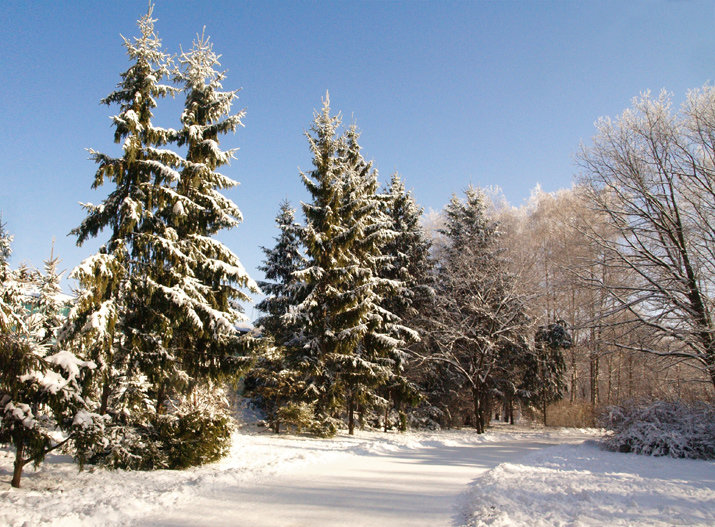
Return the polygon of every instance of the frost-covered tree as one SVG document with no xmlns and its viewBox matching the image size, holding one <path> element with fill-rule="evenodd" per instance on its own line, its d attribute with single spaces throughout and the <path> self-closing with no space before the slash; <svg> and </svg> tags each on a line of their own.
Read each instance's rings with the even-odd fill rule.
<svg viewBox="0 0 715 527">
<path fill-rule="evenodd" d="M 21 288 L 15 273 L 11 268 L 9 262 L 12 250 L 11 246 L 13 238 L 6 230 L 5 224 L 0 220 L 0 333 L 6 333 L 10 331 L 14 328 L 23 328 L 24 324 L 23 319 L 24 308 Z"/>
<path fill-rule="evenodd" d="M 331 115 L 327 95 L 322 110 L 317 113 L 310 133 L 306 134 L 313 154 L 314 170 L 300 174 L 313 200 L 302 205 L 306 221 L 302 234 L 307 260 L 306 268 L 294 274 L 305 284 L 306 297 L 286 317 L 302 327 L 304 342 L 298 362 L 305 385 L 302 398 L 314 406 L 317 417 L 328 430 L 341 407 L 346 411 L 350 433 L 354 430 L 356 413 L 384 403 L 376 389 L 389 378 L 392 361 L 390 350 L 401 344 L 397 328 L 399 320 L 379 305 L 380 297 L 395 287 L 394 283 L 378 276 L 378 268 L 384 244 L 394 236 L 380 205 L 382 198 L 378 197 L 376 173 L 361 155 L 356 127 L 352 127 L 339 135 L 340 118 Z"/>
<path fill-rule="evenodd" d="M 163 368 L 172 356 L 165 344 L 171 321 L 151 302 L 155 288 L 151 281 L 156 268 L 154 256 L 168 243 L 167 225 L 157 213 L 170 203 L 173 195 L 169 185 L 178 180 L 179 157 L 162 147 L 174 136 L 172 131 L 155 126 L 152 121 L 157 99 L 175 93 L 175 89 L 161 82 L 169 75 L 168 58 L 155 34 L 151 5 L 148 13 L 139 20 L 140 37 L 123 41 L 132 65 L 122 75 L 116 90 L 101 101 L 108 105 L 118 104 L 120 112 L 113 117 L 115 143 L 122 143 L 122 156 L 116 157 L 90 150 L 92 157 L 98 165 L 92 187 L 97 188 L 108 182 L 114 187 L 100 205 L 84 204 L 88 217 L 72 232 L 80 245 L 103 230 L 109 230 L 109 238 L 99 251 L 82 262 L 70 275 L 80 283 L 80 294 L 61 337 L 73 340 L 98 366 L 96 381 L 97 413 L 112 416 L 115 425 L 113 443 L 121 444 L 113 454 L 116 459 L 133 459 L 132 448 L 142 449 L 139 430 L 149 429 L 153 418 L 161 411 L 164 399 L 161 389 L 165 379 L 180 374 L 174 367 Z"/>
<path fill-rule="evenodd" d="M 354 431 L 356 409 L 363 415 L 367 410 L 387 408 L 388 403 L 379 390 L 392 380 L 399 369 L 400 347 L 404 346 L 406 338 L 417 339 L 416 333 L 403 325 L 398 317 L 382 306 L 382 299 L 399 293 L 402 284 L 399 280 L 389 279 L 380 275 L 381 267 L 389 257 L 384 254 L 385 246 L 396 234 L 391 228 L 390 219 L 383 210 L 383 205 L 389 198 L 378 193 L 377 173 L 362 156 L 357 128 L 354 124 L 346 130 L 337 153 L 344 163 L 342 206 L 340 210 L 346 234 L 345 238 L 349 253 L 347 270 L 350 274 L 346 296 L 351 302 L 347 314 L 352 317 L 354 326 L 345 334 L 355 344 L 354 348 L 334 356 L 336 368 L 344 385 L 349 433 Z"/>
<path fill-rule="evenodd" d="M 626 275 L 628 279 L 613 283 L 596 275 L 590 280 L 612 304 L 609 314 L 620 311 L 631 321 L 627 324 L 633 331 L 646 330 L 638 343 L 624 338 L 614 338 L 611 343 L 620 349 L 642 351 L 688 363 L 702 371 L 715 387 L 715 208 L 715 178 L 713 168 L 715 161 L 715 87 L 707 85 L 689 93 L 681 111 L 673 113 L 670 94 L 663 92 L 656 98 L 647 93 L 635 99 L 631 108 L 615 119 L 604 118 L 597 122 L 597 132 L 592 145 L 582 147 L 579 158 L 583 170 L 582 178 L 593 208 L 608 219 L 611 229 L 607 235 L 595 229 L 584 230 L 601 252 L 604 269 L 610 274 Z"/>
<path fill-rule="evenodd" d="M 338 154 L 340 143 L 338 132 L 340 117 L 331 115 L 328 96 L 325 97 L 321 111 L 317 112 L 310 133 L 306 133 L 313 156 L 313 170 L 308 174 L 301 172 L 302 179 L 311 196 L 311 202 L 302 204 L 306 222 L 303 231 L 303 241 L 306 251 L 307 267 L 296 275 L 305 284 L 307 296 L 290 314 L 290 320 L 302 327 L 305 340 L 298 365 L 306 387 L 300 398 L 313 406 L 317 418 L 326 434 L 334 430 L 333 413 L 341 405 L 342 396 L 339 379 L 332 363 L 338 353 L 351 353 L 356 341 L 349 339 L 356 320 L 350 311 L 351 301 L 347 294 L 350 261 L 348 232 L 340 214 L 343 203 L 343 183 L 344 165 Z"/>
<path fill-rule="evenodd" d="M 547 425 L 547 411 L 548 405 L 561 399 L 565 389 L 564 377 L 566 366 L 563 356 L 562 351 L 572 346 L 572 338 L 566 328 L 566 324 L 562 319 L 546 326 L 539 327 L 535 336 L 535 348 L 536 370 L 532 380 L 534 384 L 532 400 L 538 403 L 542 412 L 543 424 Z"/>
<path fill-rule="evenodd" d="M 67 312 L 71 305 L 70 299 L 62 291 L 60 284 L 62 274 L 57 270 L 60 260 L 52 254 L 44 263 L 44 273 L 38 276 L 38 290 L 36 300 L 33 304 L 32 320 L 36 330 L 36 339 L 43 344 L 54 345 L 57 334 L 65 322 Z"/>
<path fill-rule="evenodd" d="M 435 347 L 428 359 L 444 366 L 459 385 L 445 388 L 455 391 L 467 390 L 471 397 L 474 425 L 478 433 L 484 432 L 489 421 L 490 405 L 499 381 L 514 374 L 513 361 L 515 356 L 529 353 L 527 337 L 529 330 L 529 321 L 525 311 L 524 299 L 514 278 L 507 270 L 498 241 L 499 233 L 497 224 L 487 215 L 487 198 L 481 190 L 469 187 L 463 201 L 454 196 L 445 209 L 446 223 L 443 233 L 448 241 L 442 252 L 436 276 L 436 301 L 430 323 L 431 337 Z"/>
<path fill-rule="evenodd" d="M 395 172 L 386 190 L 387 199 L 383 203 L 383 210 L 389 219 L 390 228 L 396 235 L 385 244 L 382 252 L 385 257 L 380 273 L 383 277 L 403 283 L 398 294 L 387 296 L 383 303 L 388 310 L 397 315 L 405 322 L 416 317 L 425 304 L 428 304 L 433 294 L 431 273 L 434 263 L 430 257 L 431 243 L 421 225 L 422 209 L 416 202 L 411 193 L 407 191 L 401 178 Z"/>
<path fill-rule="evenodd" d="M 302 301 L 301 295 L 303 288 L 299 280 L 295 277 L 295 273 L 305 268 L 307 262 L 302 253 L 301 246 L 302 227 L 295 221 L 295 209 L 291 207 L 288 201 L 283 201 L 280 205 L 280 209 L 275 221 L 279 231 L 274 247 L 270 249 L 262 248 L 265 255 L 264 263 L 258 268 L 265 273 L 266 280 L 258 283 L 259 287 L 267 296 L 256 307 L 266 315 L 258 319 L 257 325 L 279 345 L 285 345 L 297 338 L 298 329 L 290 326 L 285 317 L 291 307 L 296 305 Z"/>
<path fill-rule="evenodd" d="M 237 98 L 237 91 L 221 91 L 225 73 L 215 69 L 221 65 L 208 37 L 200 36 L 194 41 L 192 49 L 179 57 L 180 67 L 174 77 L 182 84 L 186 99 L 181 121 L 183 126 L 178 132 L 178 145 L 187 149 L 174 195 L 162 212 L 175 240 L 162 255 L 164 275 L 158 288 L 167 304 L 173 306 L 177 316 L 174 322 L 173 345 L 184 369 L 192 378 L 217 379 L 222 373 L 235 372 L 243 361 L 240 356 L 247 345 L 236 330 L 236 323 L 246 319 L 239 302 L 250 302 L 246 290 L 258 293 L 258 287 L 246 272 L 237 255 L 224 244 L 212 237 L 219 231 L 236 227 L 242 220 L 242 215 L 236 204 L 220 192 L 238 185 L 235 181 L 217 171 L 235 157 L 235 149 L 224 150 L 220 149 L 220 137 L 242 126 L 243 110 L 232 114 L 232 106 Z"/>
<path fill-rule="evenodd" d="M 115 129 L 114 142 L 122 144 L 122 155 L 116 158 L 90 149 L 91 156 L 99 166 L 92 187 L 97 188 L 108 182 L 115 186 L 101 205 L 83 204 L 88 216 L 73 232 L 79 246 L 105 229 L 109 230 L 109 239 L 100 249 L 72 271 L 72 277 L 78 280 L 82 291 L 71 314 L 69 331 L 87 342 L 88 352 L 99 365 L 100 381 L 100 413 L 107 413 L 110 393 L 121 383 L 119 379 L 138 367 L 144 351 L 162 348 L 162 333 L 169 321 L 164 321 L 164 327 L 147 328 L 151 323 L 161 318 L 159 314 L 146 312 L 147 301 L 150 297 L 148 278 L 154 252 L 158 249 L 157 242 L 165 233 L 165 227 L 155 212 L 171 198 L 167 185 L 178 178 L 178 173 L 171 167 L 178 164 L 177 155 L 161 148 L 171 137 L 171 131 L 153 125 L 152 118 L 157 99 L 175 91 L 172 87 L 160 83 L 168 74 L 167 55 L 161 51 L 160 41 L 154 32 L 154 21 L 150 10 L 139 22 L 141 37 L 123 40 L 132 64 L 122 75 L 116 90 L 101 101 L 106 105 L 119 104 L 120 112 L 112 118 Z"/>
<path fill-rule="evenodd" d="M 0 293 L 4 299 L 4 308 L 12 308 L 12 313 L 6 312 L 0 333 L 0 443 L 11 444 L 16 451 L 11 486 L 20 487 L 23 469 L 28 463 L 40 464 L 47 454 L 73 439 L 77 431 L 89 417 L 82 394 L 82 387 L 88 374 L 96 366 L 92 362 L 79 359 L 70 351 L 59 349 L 54 345 L 56 332 L 60 325 L 64 304 L 56 271 L 57 260 L 52 258 L 46 262 L 46 275 L 31 274 L 37 281 L 19 284 L 18 273 L 8 268 L 7 259 L 10 254 L 9 237 L 2 233 L 0 237 Z M 59 432 L 64 432 L 64 437 L 58 438 Z"/>
</svg>

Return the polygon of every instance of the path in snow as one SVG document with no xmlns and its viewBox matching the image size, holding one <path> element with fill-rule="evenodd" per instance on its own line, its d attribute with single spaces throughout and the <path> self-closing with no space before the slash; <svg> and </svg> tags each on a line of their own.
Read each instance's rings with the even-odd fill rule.
<svg viewBox="0 0 715 527">
<path fill-rule="evenodd" d="M 213 526 L 290 527 L 337 525 L 363 526 L 402 525 L 419 526 L 452 525 L 457 519 L 459 497 L 474 478 L 501 463 L 516 460 L 533 451 L 558 443 L 578 441 L 578 437 L 551 439 L 547 437 L 531 438 L 527 436 L 473 444 L 422 443 L 417 449 L 400 448 L 392 452 L 368 453 L 338 452 L 319 463 L 300 465 L 293 470 L 227 486 L 204 487 L 171 510 L 155 511 L 149 516 L 135 519 L 132 524 L 155 527 L 209 525 Z M 276 440 L 265 437 L 266 442 Z"/>
</svg>

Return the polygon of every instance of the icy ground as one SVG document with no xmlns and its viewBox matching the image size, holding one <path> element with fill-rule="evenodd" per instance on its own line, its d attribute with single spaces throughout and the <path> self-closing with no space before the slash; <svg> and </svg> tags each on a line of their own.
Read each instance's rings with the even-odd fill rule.
<svg viewBox="0 0 715 527">
<path fill-rule="evenodd" d="M 236 434 L 230 456 L 218 463 L 186 471 L 160 471 L 148 473 L 89 471 L 79 473 L 66 457 L 54 456 L 36 472 L 29 466 L 23 479 L 24 489 L 10 489 L 11 452 L 0 449 L 0 525 L 18 526 L 53 525 L 238 526 L 431 525 L 509 526 L 568 525 L 579 526 L 612 525 L 715 525 L 715 462 L 664 459 L 603 452 L 589 440 L 595 432 L 580 430 L 529 430 L 500 426 L 481 437 L 469 431 L 392 434 L 359 431 L 354 438 L 343 434 L 334 439 L 325 440 L 242 431 Z"/>
</svg>

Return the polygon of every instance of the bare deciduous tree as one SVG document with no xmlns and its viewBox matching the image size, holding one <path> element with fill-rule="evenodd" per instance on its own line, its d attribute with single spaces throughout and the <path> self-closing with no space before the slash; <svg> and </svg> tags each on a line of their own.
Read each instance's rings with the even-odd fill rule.
<svg viewBox="0 0 715 527">
<path fill-rule="evenodd" d="M 466 198 L 463 202 L 455 196 L 445 209 L 446 225 L 443 232 L 448 240 L 438 266 L 434 315 L 431 321 L 432 337 L 436 345 L 429 359 L 443 364 L 462 381 L 462 385 L 472 393 L 474 425 L 478 433 L 483 433 L 489 421 L 489 403 L 495 392 L 506 383 L 512 383 L 514 392 L 519 382 L 519 359 L 530 352 L 527 340 L 531 327 L 517 279 L 508 272 L 498 240 L 497 224 L 486 215 L 487 199 L 482 191 L 470 187 L 466 192 Z"/>
<path fill-rule="evenodd" d="M 605 215 L 618 233 L 618 237 L 607 237 L 592 228 L 587 234 L 603 251 L 605 267 L 630 277 L 628 281 L 609 283 L 594 276 L 594 283 L 602 287 L 613 303 L 613 309 L 627 313 L 625 324 L 642 325 L 649 328 L 649 339 L 638 339 L 638 344 L 621 338 L 617 344 L 625 349 L 634 349 L 687 360 L 698 365 L 715 386 L 715 324 L 712 316 L 715 284 L 715 88 L 707 86 L 690 93 L 680 112 L 673 113 L 669 94 L 664 92 L 656 99 L 647 93 L 633 100 L 633 106 L 616 119 L 602 118 L 596 124 L 598 132 L 591 146 L 581 148 L 578 161 L 583 170 L 581 179 L 596 210 Z"/>
</svg>

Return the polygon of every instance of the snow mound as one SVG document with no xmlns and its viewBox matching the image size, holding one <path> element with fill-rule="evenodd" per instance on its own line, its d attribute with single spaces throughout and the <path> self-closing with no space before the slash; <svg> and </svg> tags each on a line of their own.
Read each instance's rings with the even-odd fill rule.
<svg viewBox="0 0 715 527">
<path fill-rule="evenodd" d="M 624 526 L 662 527 L 676 525 L 715 526 L 715 463 L 707 461 L 647 457 L 603 451 L 594 440 L 578 445 L 564 445 L 548 448 L 523 458 L 519 463 L 504 463 L 474 480 L 469 491 L 463 495 L 461 524 L 470 527 L 542 527 L 558 525 L 591 526 Z"/>
</svg>

